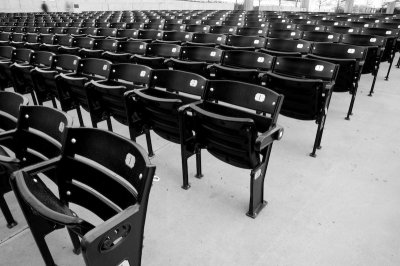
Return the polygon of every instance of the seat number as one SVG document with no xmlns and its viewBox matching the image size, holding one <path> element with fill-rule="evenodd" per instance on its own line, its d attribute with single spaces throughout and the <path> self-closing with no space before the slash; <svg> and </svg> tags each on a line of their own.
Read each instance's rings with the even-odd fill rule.
<svg viewBox="0 0 400 266">
<path fill-rule="evenodd" d="M 386 34 L 389 35 L 393 32 L 390 31 L 386 31 Z"/>
<path fill-rule="evenodd" d="M 144 45 L 140 45 L 139 48 L 139 49 L 143 49 L 144 47 Z"/>
<path fill-rule="evenodd" d="M 140 72 L 140 77 L 145 77 L 146 73 L 147 72 L 143 70 L 143 71 Z"/>
<path fill-rule="evenodd" d="M 222 39 L 222 37 L 218 37 L 217 40 L 217 41 L 221 41 Z"/>
<path fill-rule="evenodd" d="M 131 155 L 133 154 L 128 153 L 126 156 L 125 161 L 125 163 L 128 167 L 132 169 L 134 167 L 135 163 L 135 156 Z"/>
<path fill-rule="evenodd" d="M 258 57 L 257 62 L 262 63 L 266 60 L 265 59 L 264 57 Z"/>
<path fill-rule="evenodd" d="M 293 36 L 295 35 L 295 32 L 291 32 L 290 35 Z"/>
<path fill-rule="evenodd" d="M 59 127 L 59 131 L 62 132 L 64 131 L 65 125 L 63 122 L 60 122 Z"/>
<path fill-rule="evenodd" d="M 323 65 L 316 65 L 315 68 L 316 71 L 323 71 L 324 67 Z"/>
<path fill-rule="evenodd" d="M 210 56 L 215 57 L 216 56 L 216 52 L 214 51 L 213 50 L 210 54 Z"/>
<path fill-rule="evenodd" d="M 175 48 L 176 47 L 172 48 L 172 52 L 174 53 L 178 50 Z"/>
<path fill-rule="evenodd" d="M 74 60 L 73 63 L 73 65 L 76 65 L 77 64 L 77 60 Z"/>
<path fill-rule="evenodd" d="M 299 48 L 299 49 L 303 48 L 303 44 L 297 44 L 297 48 Z"/>
<path fill-rule="evenodd" d="M 329 34 L 328 39 L 333 39 L 333 35 L 330 35 Z"/>
<path fill-rule="evenodd" d="M 259 44 L 259 40 L 254 40 L 254 44 Z"/>
<path fill-rule="evenodd" d="M 265 94 L 259 93 L 258 92 L 255 96 L 255 100 L 258 102 L 264 102 L 265 100 Z"/>
<path fill-rule="evenodd" d="M 351 48 L 350 48 L 346 51 L 350 54 L 354 54 L 355 53 L 355 49 Z"/>
<path fill-rule="evenodd" d="M 370 41 L 372 43 L 376 42 L 376 38 L 371 38 Z"/>
<path fill-rule="evenodd" d="M 107 70 L 108 66 L 106 65 L 104 65 L 103 68 L 103 70 Z"/>
<path fill-rule="evenodd" d="M 196 87 L 198 83 L 198 81 L 193 79 L 190 81 L 190 86 L 192 87 Z"/>
</svg>

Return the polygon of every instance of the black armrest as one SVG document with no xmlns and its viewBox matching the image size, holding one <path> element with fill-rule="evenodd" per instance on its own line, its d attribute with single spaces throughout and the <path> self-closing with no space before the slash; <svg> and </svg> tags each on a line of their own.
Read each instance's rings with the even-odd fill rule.
<svg viewBox="0 0 400 266">
<path fill-rule="evenodd" d="M 260 151 L 264 149 L 273 143 L 273 141 L 278 140 L 279 140 L 282 138 L 284 130 L 281 126 L 277 125 L 276 127 L 266 132 L 265 132 L 256 139 L 255 145 L 255 149 L 258 151 Z"/>
</svg>

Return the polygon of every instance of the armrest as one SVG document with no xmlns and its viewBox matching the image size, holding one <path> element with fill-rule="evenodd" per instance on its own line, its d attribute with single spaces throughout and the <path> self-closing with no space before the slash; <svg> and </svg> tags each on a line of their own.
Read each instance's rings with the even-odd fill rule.
<svg viewBox="0 0 400 266">
<path fill-rule="evenodd" d="M 25 172 L 31 175 L 35 175 L 39 173 L 45 172 L 50 169 L 54 168 L 57 165 L 61 158 L 61 156 L 58 156 L 45 161 L 44 161 L 31 165 L 25 167 L 19 170 Z"/>
<path fill-rule="evenodd" d="M 231 117 L 218 114 L 207 111 L 196 105 L 193 104 L 189 107 L 193 110 L 203 115 L 228 122 L 237 122 L 250 123 L 254 123 L 253 119 L 249 118 L 243 118 Z"/>
<path fill-rule="evenodd" d="M 3 131 L 5 132 L 0 132 L 0 142 L 6 139 L 8 139 L 13 138 L 16 131 L 16 129 L 11 129 L 13 130 Z"/>
<path fill-rule="evenodd" d="M 295 82 L 311 82 L 309 83 L 316 82 L 323 82 L 323 80 L 319 79 L 305 79 L 293 77 L 288 76 L 284 75 L 277 74 L 272 72 L 267 72 L 264 76 L 263 74 L 262 79 L 261 81 L 265 82 L 265 80 L 267 77 L 268 76 L 272 76 L 279 79 L 284 79 Z M 267 83 L 266 85 L 268 85 Z"/>
<path fill-rule="evenodd" d="M 277 125 L 276 127 L 266 132 L 265 132 L 257 138 L 255 144 L 255 148 L 257 151 L 261 151 L 273 143 L 273 141 L 278 140 L 279 140 L 282 138 L 284 130 L 281 126 Z"/>
<path fill-rule="evenodd" d="M 121 262 L 127 260 L 132 265 L 137 260 L 137 254 L 142 248 L 143 233 L 142 229 L 143 227 L 140 209 L 138 204 L 136 204 L 127 208 L 101 224 L 97 226 L 88 232 L 82 237 L 81 244 L 84 258 L 87 264 L 94 265 L 122 265 Z M 114 243 L 118 241 L 118 244 Z"/>
</svg>

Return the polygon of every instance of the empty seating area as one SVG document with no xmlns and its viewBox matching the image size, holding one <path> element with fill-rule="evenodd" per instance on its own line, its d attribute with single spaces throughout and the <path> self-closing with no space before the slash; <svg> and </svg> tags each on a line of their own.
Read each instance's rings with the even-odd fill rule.
<svg viewBox="0 0 400 266">
<path fill-rule="evenodd" d="M 393 161 L 400 158 L 397 116 L 400 110 L 398 104 L 400 20 L 396 15 L 378 14 L 350 14 L 225 10 L 144 10 L 140 11 L 122 11 L 31 13 L 0 13 L 0 208 L 0 260 L 12 265 L 30 263 L 14 248 L 16 243 L 27 248 L 34 265 L 267 265 L 351 265 L 355 264 L 394 265 L 400 262 L 398 255 L 389 256 L 400 244 L 390 225 L 400 216 L 396 210 L 387 209 L 398 205 L 399 169 Z M 381 241 L 395 243 L 382 252 L 373 241 L 375 237 Z"/>
</svg>

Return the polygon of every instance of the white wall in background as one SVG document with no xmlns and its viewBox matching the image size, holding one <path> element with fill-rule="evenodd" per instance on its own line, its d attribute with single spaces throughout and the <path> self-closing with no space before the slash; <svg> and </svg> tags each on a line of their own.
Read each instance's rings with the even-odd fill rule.
<svg viewBox="0 0 400 266">
<path fill-rule="evenodd" d="M 195 9 L 228 10 L 233 9 L 234 3 L 207 3 L 191 2 L 175 0 L 76 0 L 72 3 L 80 5 L 80 11 L 85 11 L 130 10 L 160 10 L 158 9 L 175 10 Z M 41 8 L 42 0 L 0 0 L 0 12 L 40 12 Z M 50 12 L 64 12 L 66 0 L 48 0 L 47 2 Z"/>
</svg>

